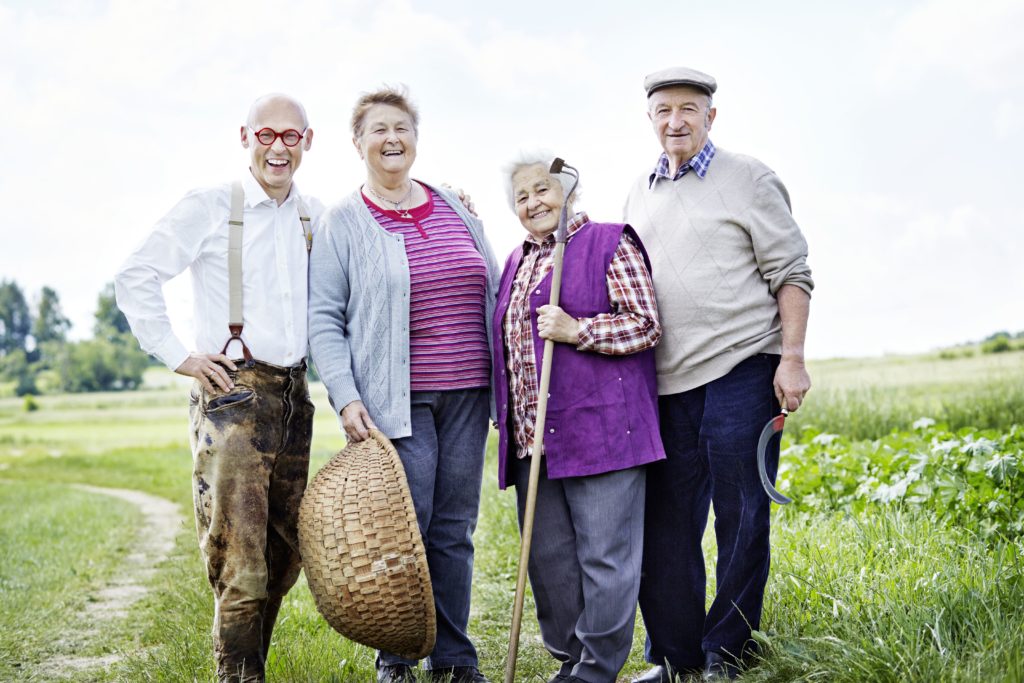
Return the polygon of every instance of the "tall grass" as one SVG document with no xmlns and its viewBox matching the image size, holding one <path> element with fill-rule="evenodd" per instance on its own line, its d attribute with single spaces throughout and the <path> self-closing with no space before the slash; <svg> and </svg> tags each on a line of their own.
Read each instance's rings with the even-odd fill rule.
<svg viewBox="0 0 1024 683">
<path fill-rule="evenodd" d="M 1024 352 L 944 359 L 934 356 L 897 357 L 876 359 L 836 360 L 810 362 L 809 367 L 814 385 L 803 406 L 787 423 L 787 430 L 796 435 L 806 429 L 841 434 L 852 440 L 880 438 L 894 430 L 908 429 L 920 417 L 930 417 L 954 431 L 963 427 L 1004 430 L 1015 424 L 1024 424 Z"/>
<path fill-rule="evenodd" d="M 936 681 L 1024 681 L 1024 546 L 1020 542 L 988 545 L 964 527 L 949 529 L 924 515 L 888 509 L 865 513 L 857 517 L 784 514 L 778 517 L 773 542 L 773 574 L 766 597 L 765 632 L 761 637 L 763 660 L 743 678 L 755 681 Z"/>
</svg>

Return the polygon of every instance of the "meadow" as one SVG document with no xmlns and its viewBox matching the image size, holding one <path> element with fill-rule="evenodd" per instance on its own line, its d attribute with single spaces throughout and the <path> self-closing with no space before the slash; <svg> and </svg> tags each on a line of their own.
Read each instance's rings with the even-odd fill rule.
<svg viewBox="0 0 1024 683">
<path fill-rule="evenodd" d="M 948 358 L 935 355 L 817 362 L 810 367 L 815 385 L 805 406 L 787 423 L 779 488 L 797 503 L 773 511 L 773 564 L 761 629 L 755 633 L 762 654 L 741 681 L 1023 681 L 1024 670 L 1024 352 Z M 0 681 L 213 681 L 210 592 L 199 560 L 191 514 L 186 385 L 162 370 L 153 370 L 144 390 L 126 393 L 43 396 L 30 412 L 22 399 L 0 399 Z M 478 530 L 471 633 L 477 642 L 483 671 L 496 682 L 504 667 L 518 547 L 512 493 L 496 491 L 493 438 L 489 450 Z M 303 579 L 286 599 L 272 647 L 267 677 L 273 681 L 373 681 L 373 652 L 337 636 L 318 615 Z M 181 516 L 173 548 L 145 580 L 147 593 L 114 618 L 97 618 L 95 607 L 138 545 L 142 514 L 132 504 L 78 488 L 77 484 L 141 491 L 177 503 Z M 516 680 L 545 682 L 557 667 L 540 645 L 528 600 Z M 311 471 L 315 470 L 344 444 L 321 385 L 311 387 L 317 409 Z M 642 623 L 639 619 L 633 651 L 621 680 L 644 670 Z M 705 545 L 713 577 L 713 535 L 706 535 Z"/>
</svg>

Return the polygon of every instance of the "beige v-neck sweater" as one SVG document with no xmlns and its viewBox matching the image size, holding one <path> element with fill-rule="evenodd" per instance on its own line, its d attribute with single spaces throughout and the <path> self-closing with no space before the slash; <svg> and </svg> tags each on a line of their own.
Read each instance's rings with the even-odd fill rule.
<svg viewBox="0 0 1024 683">
<path fill-rule="evenodd" d="M 807 260 L 807 244 L 792 215 L 788 194 L 782 182 L 768 167 L 755 159 L 718 148 L 704 179 L 692 171 L 675 181 L 660 178 L 649 188 L 650 173 L 643 174 L 632 187 L 625 206 L 625 221 L 637 231 L 649 253 L 663 333 L 656 351 L 659 395 L 674 394 L 698 387 L 727 374 L 738 363 L 758 353 L 781 353 L 781 324 L 775 295 L 782 285 L 792 284 L 810 293 L 814 286 Z"/>
</svg>

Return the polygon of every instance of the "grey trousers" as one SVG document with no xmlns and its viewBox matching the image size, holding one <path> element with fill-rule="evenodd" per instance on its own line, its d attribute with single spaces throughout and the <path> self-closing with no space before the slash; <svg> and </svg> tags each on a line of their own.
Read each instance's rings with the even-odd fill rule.
<svg viewBox="0 0 1024 683">
<path fill-rule="evenodd" d="M 534 527 L 528 573 L 535 599 L 541 635 L 546 649 L 562 664 L 559 673 L 578 677 L 588 683 L 613 683 L 629 655 L 634 628 L 642 558 L 646 469 L 634 468 L 597 475 L 549 480 L 543 462 L 537 493 Z M 530 465 L 529 458 L 510 462 L 511 483 L 515 485 L 520 526 L 523 520 Z"/>
</svg>

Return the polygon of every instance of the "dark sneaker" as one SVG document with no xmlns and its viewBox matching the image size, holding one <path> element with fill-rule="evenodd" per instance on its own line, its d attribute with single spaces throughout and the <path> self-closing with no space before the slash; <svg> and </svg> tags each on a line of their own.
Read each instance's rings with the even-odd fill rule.
<svg viewBox="0 0 1024 683">
<path fill-rule="evenodd" d="M 430 680 L 442 683 L 490 683 L 488 679 L 475 667 L 469 666 L 463 667 L 449 667 L 430 670 Z"/>
<path fill-rule="evenodd" d="M 411 667 L 404 664 L 395 664 L 393 665 L 378 665 L 377 670 L 377 683 L 415 683 L 416 679 Z"/>
</svg>

